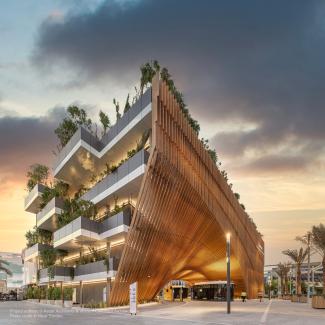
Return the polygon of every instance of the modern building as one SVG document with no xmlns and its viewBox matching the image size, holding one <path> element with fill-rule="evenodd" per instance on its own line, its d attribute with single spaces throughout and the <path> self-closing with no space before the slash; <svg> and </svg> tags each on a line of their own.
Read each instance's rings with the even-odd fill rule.
<svg viewBox="0 0 325 325">
<path fill-rule="evenodd" d="M 16 290 L 21 288 L 23 285 L 23 270 L 22 259 L 21 254 L 6 252 L 0 252 L 0 259 L 5 260 L 9 264 L 4 266 L 9 269 L 12 273 L 12 275 L 8 275 L 0 270 L 0 278 L 1 280 L 6 282 L 6 291 Z"/>
<path fill-rule="evenodd" d="M 315 292 L 317 288 L 322 288 L 323 284 L 323 271 L 322 262 L 321 261 L 317 262 L 310 262 L 310 281 L 311 293 Z M 277 266 L 275 266 L 264 272 L 264 280 L 266 284 L 270 280 L 280 280 L 279 274 L 279 270 Z M 291 287 L 291 292 L 295 293 L 295 287 L 297 272 L 296 264 L 292 264 L 288 273 L 288 281 L 292 283 Z M 302 263 L 301 268 L 301 279 L 303 286 L 303 292 L 307 291 L 308 277 L 308 263 Z M 280 281 L 277 281 L 278 287 L 276 291 L 280 293 Z"/>
<path fill-rule="evenodd" d="M 138 281 L 138 301 L 152 300 L 171 280 L 183 280 L 190 284 L 206 281 L 224 281 L 226 277 L 226 233 L 231 233 L 231 273 L 235 295 L 246 290 L 249 297 L 254 299 L 263 288 L 264 242 L 260 234 L 234 195 L 230 187 L 181 110 L 178 103 L 164 82 L 156 76 L 152 81 L 152 85 L 112 127 L 99 139 L 81 126 L 56 157 L 53 170 L 54 177 L 69 184 L 69 193 L 71 197 L 82 188 L 89 187 L 80 198 L 95 204 L 99 212 L 94 221 L 82 215 L 62 227 L 58 226 L 58 217 L 64 210 L 64 200 L 56 196 L 41 209 L 42 195 L 46 189 L 46 185 L 38 184 L 25 198 L 25 210 L 36 214 L 36 227 L 53 232 L 51 244 L 38 243 L 24 250 L 24 285 L 58 285 L 74 288 L 74 301 L 84 304 L 90 301 L 105 301 L 112 305 L 126 304 L 129 299 L 129 284 Z M 52 247 L 65 252 L 65 256 L 57 259 L 55 266 L 50 269 L 41 269 L 40 253 Z M 108 165 L 115 167 L 95 184 L 88 185 L 93 174 L 103 174 Z M 101 254 L 106 258 L 86 263 L 89 257 Z M 140 149 L 138 144 L 145 134 L 150 135 Z"/>
</svg>

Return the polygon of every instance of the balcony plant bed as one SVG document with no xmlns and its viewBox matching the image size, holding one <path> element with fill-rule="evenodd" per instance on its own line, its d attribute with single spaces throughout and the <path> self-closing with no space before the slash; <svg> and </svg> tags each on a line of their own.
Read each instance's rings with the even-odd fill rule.
<svg viewBox="0 0 325 325">
<path fill-rule="evenodd" d="M 291 302 L 306 303 L 307 303 L 307 297 L 302 295 L 292 295 L 291 300 Z"/>
<path fill-rule="evenodd" d="M 316 309 L 325 309 L 325 296 L 323 295 L 316 295 L 312 297 L 312 307 Z"/>
</svg>

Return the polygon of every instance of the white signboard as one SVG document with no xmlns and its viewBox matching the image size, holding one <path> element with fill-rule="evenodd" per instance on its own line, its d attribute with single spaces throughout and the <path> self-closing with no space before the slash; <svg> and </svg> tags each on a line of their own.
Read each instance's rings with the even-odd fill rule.
<svg viewBox="0 0 325 325">
<path fill-rule="evenodd" d="M 131 284 L 129 290 L 130 288 L 130 314 L 136 314 L 137 310 L 137 282 L 135 282 Z"/>
</svg>

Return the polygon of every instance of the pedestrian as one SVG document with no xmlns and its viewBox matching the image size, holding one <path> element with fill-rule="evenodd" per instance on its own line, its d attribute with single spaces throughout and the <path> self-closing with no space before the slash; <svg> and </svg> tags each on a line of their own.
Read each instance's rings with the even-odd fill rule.
<svg viewBox="0 0 325 325">
<path fill-rule="evenodd" d="M 242 302 L 245 302 L 246 301 L 247 293 L 246 292 L 242 292 L 241 295 Z"/>
</svg>

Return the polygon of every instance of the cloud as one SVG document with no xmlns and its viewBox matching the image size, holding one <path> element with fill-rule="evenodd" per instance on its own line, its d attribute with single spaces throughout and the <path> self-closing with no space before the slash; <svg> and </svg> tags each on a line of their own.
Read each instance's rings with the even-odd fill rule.
<svg viewBox="0 0 325 325">
<path fill-rule="evenodd" d="M 325 95 L 323 88 L 325 81 L 325 50 L 323 17 L 325 5 L 320 1 L 268 2 L 253 0 L 240 2 L 232 1 L 199 1 L 193 0 L 179 1 L 165 0 L 161 1 L 144 0 L 128 2 L 105 1 L 95 9 L 69 12 L 58 22 L 47 18 L 40 27 L 32 58 L 33 64 L 41 69 L 62 66 L 77 73 L 83 83 L 101 82 L 106 78 L 122 83 L 129 83 L 136 79 L 138 65 L 149 59 L 156 58 L 169 68 L 176 78 L 176 82 L 184 93 L 191 110 L 203 123 L 252 123 L 256 125 L 255 129 L 230 132 L 216 132 L 210 141 L 225 160 L 235 157 L 249 160 L 242 165 L 257 170 L 273 168 L 284 171 L 289 166 L 295 169 L 305 167 L 319 159 L 319 155 L 324 152 Z M 306 147 L 310 156 L 308 161 L 304 158 Z M 256 155 L 255 160 L 250 156 L 253 151 Z M 263 152 L 268 157 L 260 159 Z"/>
<path fill-rule="evenodd" d="M 18 184 L 22 185 L 25 181 L 25 175 L 29 166 L 35 163 L 40 163 L 45 164 L 51 167 L 53 159 L 53 149 L 55 149 L 57 140 L 55 138 L 54 130 L 64 114 L 64 109 L 59 107 L 48 110 L 45 116 L 40 117 L 36 116 L 34 117 L 6 116 L 0 117 L 0 145 L 1 149 L 0 162 L 0 166 L 1 192 L 8 190 L 10 184 Z"/>
</svg>

